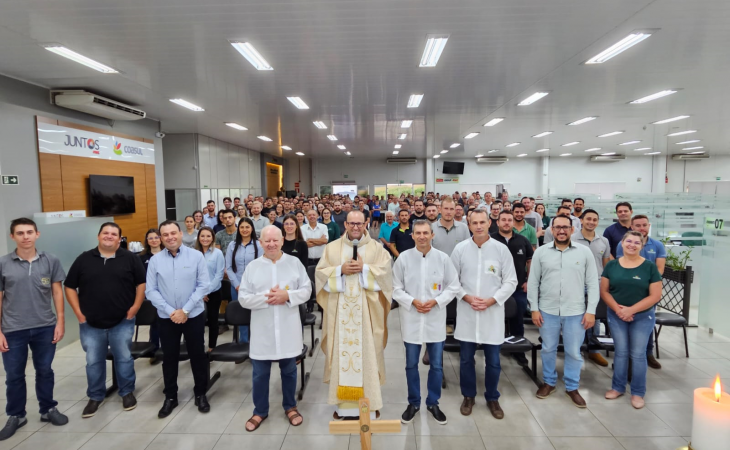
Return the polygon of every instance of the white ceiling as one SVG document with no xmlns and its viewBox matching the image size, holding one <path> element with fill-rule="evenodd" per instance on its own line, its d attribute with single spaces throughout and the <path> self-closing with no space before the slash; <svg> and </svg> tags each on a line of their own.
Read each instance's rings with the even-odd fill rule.
<svg viewBox="0 0 730 450">
<path fill-rule="evenodd" d="M 239 0 L 0 0 L 0 73 L 51 88 L 83 88 L 141 107 L 169 133 L 196 132 L 276 155 L 291 156 L 278 148 L 284 144 L 313 158 L 344 157 L 335 144 L 344 144 L 355 158 L 386 158 L 397 143 L 403 144 L 399 157 L 429 157 L 456 141 L 465 144 L 446 155 L 455 159 L 499 149 L 494 155 L 556 156 L 565 152 L 584 157 L 586 148 L 601 147 L 604 152 L 639 154 L 631 149 L 644 146 L 672 154 L 682 147 L 673 143 L 697 138 L 710 154 L 730 154 L 730 91 L 727 87 L 730 70 L 730 3 L 726 0 L 488 0 L 435 1 L 431 0 Z M 652 37 L 603 65 L 580 64 L 637 29 L 660 28 Z M 42 43 L 58 43 L 123 72 L 104 75 L 43 50 Z M 418 68 L 427 33 L 451 34 L 437 68 Z M 258 72 L 228 44 L 232 38 L 252 42 L 275 70 Z M 683 88 L 679 93 L 642 105 L 627 105 L 629 101 L 669 88 Z M 550 95 L 526 108 L 515 104 L 535 91 L 550 91 Z M 197 114 L 167 101 L 178 96 L 207 109 Z M 405 141 L 396 141 L 402 119 L 414 119 Z M 419 109 L 405 109 L 411 93 L 426 94 Z M 691 118 L 665 125 L 650 125 L 652 121 L 688 114 Z M 285 97 L 300 96 L 311 108 L 298 111 Z M 667 132 L 686 129 L 700 130 L 692 135 L 666 139 Z M 567 127 L 566 123 L 591 115 L 600 117 L 584 125 Z M 247 132 L 236 131 L 223 125 L 231 120 L 250 128 Z M 491 129 L 481 126 L 494 116 L 507 118 Z M 626 133 L 608 138 L 595 137 L 617 129 Z M 617 143 L 641 139 L 640 145 L 619 147 Z M 318 131 L 313 120 L 323 120 L 330 128 Z M 266 144 L 255 137 L 263 133 L 275 140 Z M 482 134 L 465 142 L 463 136 L 474 130 Z M 530 137 L 543 131 L 555 131 L 544 139 Z M 340 139 L 334 144 L 325 138 L 330 132 Z M 560 146 L 569 141 L 582 142 L 566 149 Z M 540 148 L 551 148 L 550 153 L 534 153 Z M 510 142 L 522 142 L 518 147 L 505 148 Z"/>
</svg>

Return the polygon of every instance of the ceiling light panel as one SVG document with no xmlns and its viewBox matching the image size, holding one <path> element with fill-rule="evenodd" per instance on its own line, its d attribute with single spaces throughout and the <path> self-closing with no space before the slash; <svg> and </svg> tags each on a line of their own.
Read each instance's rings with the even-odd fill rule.
<svg viewBox="0 0 730 450">
<path fill-rule="evenodd" d="M 253 45 L 247 42 L 230 41 L 231 45 L 258 70 L 262 70 L 266 71 L 273 70 L 273 68 L 254 47 Z"/>
<path fill-rule="evenodd" d="M 414 94 L 410 96 L 407 106 L 409 108 L 418 108 L 424 96 L 424 94 Z"/>
<path fill-rule="evenodd" d="M 287 97 L 287 98 L 293 105 L 299 109 L 309 109 L 309 106 L 299 97 Z"/>
<path fill-rule="evenodd" d="M 553 131 L 544 131 L 544 132 L 531 136 L 534 138 L 538 138 L 543 137 L 549 135 L 553 133 Z"/>
<path fill-rule="evenodd" d="M 435 159 L 437 159 L 441 156 L 439 155 L 434 155 L 433 158 Z"/>
<path fill-rule="evenodd" d="M 574 126 L 583 124 L 591 121 L 596 119 L 598 117 L 594 116 L 590 116 L 575 121 L 567 124 L 567 125 Z"/>
<path fill-rule="evenodd" d="M 396 149 L 400 149 L 402 146 L 401 144 L 397 144 L 393 147 Z"/>
<path fill-rule="evenodd" d="M 441 150 L 440 153 L 443 154 L 448 153 L 448 150 Z"/>
<path fill-rule="evenodd" d="M 665 90 L 658 92 L 641 98 L 630 102 L 630 104 L 641 104 L 646 103 L 650 101 L 665 97 L 675 93 L 679 90 Z"/>
<path fill-rule="evenodd" d="M 325 129 L 328 127 L 323 123 L 325 122 L 320 121 L 316 121 L 312 123 L 319 129 Z"/>
<path fill-rule="evenodd" d="M 285 145 L 281 147 L 283 150 L 291 151 L 292 149 L 291 147 Z"/>
<path fill-rule="evenodd" d="M 239 124 L 235 123 L 225 123 L 225 125 L 240 131 L 246 131 L 249 130 L 245 127 Z"/>
<path fill-rule="evenodd" d="M 177 98 L 179 99 L 170 99 L 170 101 L 174 103 L 179 105 L 196 112 L 200 112 L 205 111 L 202 107 L 196 105 L 183 99 Z"/>
<path fill-rule="evenodd" d="M 545 148 L 543 149 L 537 150 L 536 153 L 548 152 L 551 149 Z"/>
<path fill-rule="evenodd" d="M 495 118 L 488 121 L 488 122 L 483 125 L 486 127 L 491 127 L 496 125 L 504 120 L 504 118 Z"/>
<path fill-rule="evenodd" d="M 572 141 L 574 142 L 570 142 L 562 145 L 564 147 L 572 146 L 580 143 L 580 141 Z"/>
<path fill-rule="evenodd" d="M 601 148 L 590 148 L 586 150 L 584 151 L 586 152 L 592 152 L 601 150 Z"/>
<path fill-rule="evenodd" d="M 436 66 L 450 35 L 442 35 L 432 34 L 426 36 L 426 41 L 419 67 L 434 67 Z"/>
<path fill-rule="evenodd" d="M 532 104 L 536 102 L 549 94 L 548 92 L 536 92 L 518 103 L 518 106 L 527 106 Z"/>
<path fill-rule="evenodd" d="M 618 144 L 621 146 L 631 145 L 636 144 L 642 142 L 639 140 L 632 140 L 634 141 L 629 141 L 622 143 Z"/>
<path fill-rule="evenodd" d="M 662 153 L 658 151 L 656 152 L 650 152 L 643 154 L 646 155 L 656 155 Z"/>
<path fill-rule="evenodd" d="M 47 50 L 61 56 L 105 74 L 118 73 L 118 71 L 112 68 L 62 46 L 51 45 L 43 47 Z"/>
<path fill-rule="evenodd" d="M 571 153 L 564 153 L 559 155 L 562 157 L 566 156 L 570 156 L 573 154 Z"/>
<path fill-rule="evenodd" d="M 300 152 L 296 152 L 296 155 L 300 156 L 304 156 L 304 153 Z"/>
<path fill-rule="evenodd" d="M 624 133 L 624 131 L 615 131 L 607 133 L 600 135 L 596 136 L 600 138 L 601 138 L 613 136 L 618 135 Z"/>
<path fill-rule="evenodd" d="M 610 152 L 606 153 L 602 153 L 601 156 L 612 156 L 618 154 L 615 152 Z"/>
<path fill-rule="evenodd" d="M 678 116 L 651 123 L 655 125 L 656 125 L 668 123 L 688 118 L 691 116 L 687 115 L 681 115 L 679 116 Z"/>
<path fill-rule="evenodd" d="M 702 146 L 696 146 L 694 147 L 690 147 L 684 148 L 681 150 L 685 151 L 701 149 L 705 148 Z"/>
<path fill-rule="evenodd" d="M 395 155 L 399 154 L 399 151 L 398 150 L 395 150 L 391 153 Z"/>
<path fill-rule="evenodd" d="M 332 141 L 336 141 L 338 140 L 336 136 L 334 135 L 327 135 L 327 138 Z"/>
<path fill-rule="evenodd" d="M 263 141 L 270 142 L 272 141 L 272 139 L 266 136 L 262 135 L 261 136 L 257 136 L 257 138 Z"/>
<path fill-rule="evenodd" d="M 695 143 L 702 141 L 698 139 L 694 139 L 696 140 L 691 140 L 679 142 L 678 142 L 674 144 L 681 145 Z"/>
<path fill-rule="evenodd" d="M 475 155 L 475 158 L 480 158 L 484 156 L 483 154 L 479 154 Z"/>
<path fill-rule="evenodd" d="M 401 123 L 401 128 L 408 128 L 411 126 L 412 122 L 412 120 L 403 120 Z"/>
<path fill-rule="evenodd" d="M 401 140 L 405 140 L 407 136 L 407 134 L 405 133 L 403 133 L 399 135 L 398 139 Z"/>
<path fill-rule="evenodd" d="M 640 148 L 632 149 L 635 151 L 642 151 L 651 150 L 651 148 L 647 147 L 644 147 Z"/>
<path fill-rule="evenodd" d="M 346 148 L 346 146 L 341 144 L 337 145 L 337 148 L 341 150 L 345 150 Z"/>
<path fill-rule="evenodd" d="M 696 130 L 685 130 L 687 131 L 676 132 L 668 134 L 667 136 L 670 137 L 683 135 L 695 133 L 698 131 Z"/>
<path fill-rule="evenodd" d="M 351 152 L 347 151 L 345 153 L 346 155 L 351 156 Z"/>
<path fill-rule="evenodd" d="M 630 34 L 615 44 L 588 60 L 585 64 L 599 64 L 604 63 L 614 57 L 646 39 L 651 36 L 651 32 L 648 31 L 644 32 L 635 32 Z"/>
<path fill-rule="evenodd" d="M 458 143 L 454 143 L 450 145 L 450 148 L 453 148 L 451 149 L 459 147 L 462 144 Z"/>
<path fill-rule="evenodd" d="M 473 132 L 471 133 L 470 133 L 465 136 L 464 135 L 464 139 L 471 139 L 480 134 L 477 132 Z"/>
<path fill-rule="evenodd" d="M 528 155 L 525 153 L 516 155 L 518 157 L 524 157 Z"/>
<path fill-rule="evenodd" d="M 494 153 L 499 151 L 499 149 L 492 149 L 494 150 L 489 150 L 488 153 Z"/>
<path fill-rule="evenodd" d="M 520 142 L 512 142 L 514 143 L 507 144 L 506 147 L 514 147 L 520 145 Z"/>
</svg>

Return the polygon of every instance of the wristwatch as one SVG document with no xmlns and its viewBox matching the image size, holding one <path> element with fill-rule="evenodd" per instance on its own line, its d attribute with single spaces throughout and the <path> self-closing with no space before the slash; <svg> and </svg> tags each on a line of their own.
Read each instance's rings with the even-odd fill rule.
<svg viewBox="0 0 730 450">
<path fill-rule="evenodd" d="M 190 312 L 184 309 L 182 309 L 182 311 L 186 316 L 187 317 L 188 317 L 189 313 Z"/>
</svg>

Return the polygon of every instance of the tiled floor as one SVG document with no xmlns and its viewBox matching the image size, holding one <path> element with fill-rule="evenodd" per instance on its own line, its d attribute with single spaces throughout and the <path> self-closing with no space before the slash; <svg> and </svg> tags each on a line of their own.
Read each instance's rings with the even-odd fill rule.
<svg viewBox="0 0 730 450">
<path fill-rule="evenodd" d="M 502 357 L 503 370 L 500 380 L 501 403 L 506 415 L 503 421 L 494 420 L 487 410 L 481 393 L 472 416 L 464 417 L 459 414 L 458 355 L 446 353 L 444 366 L 448 387 L 442 394 L 441 405 L 450 422 L 445 426 L 436 425 L 424 409 L 412 424 L 403 427 L 400 434 L 374 436 L 372 448 L 394 450 L 574 449 L 611 450 L 666 450 L 685 445 L 691 432 L 691 407 L 693 388 L 709 385 L 718 372 L 730 386 L 730 340 L 696 328 L 689 330 L 690 358 L 685 358 L 681 330 L 663 329 L 660 342 L 662 369 L 649 372 L 645 410 L 632 409 L 626 396 L 610 402 L 602 397 L 610 387 L 611 370 L 586 362 L 582 371 L 581 390 L 588 403 L 588 409 L 576 409 L 564 395 L 554 395 L 542 401 L 534 397 L 536 387 L 510 358 Z M 30 363 L 27 370 L 30 391 L 28 424 L 9 440 L 0 442 L 0 449 L 105 450 L 155 450 L 292 449 L 343 450 L 359 448 L 359 436 L 330 436 L 327 426 L 334 408 L 326 404 L 327 386 L 323 384 L 323 356 L 319 350 L 305 363 L 312 376 L 299 408 L 306 420 L 301 427 L 290 427 L 279 406 L 281 400 L 280 381 L 272 376 L 271 415 L 256 433 L 247 433 L 243 426 L 252 413 L 251 364 L 214 363 L 212 369 L 222 371 L 221 378 L 208 394 L 213 409 L 207 414 L 199 414 L 191 401 L 193 384 L 188 363 L 182 363 L 180 374 L 180 405 L 169 418 L 160 420 L 156 415 L 162 401 L 161 365 L 151 366 L 147 360 L 136 361 L 138 409 L 123 413 L 118 395 L 110 398 L 90 420 L 79 417 L 86 402 L 86 387 L 84 354 L 77 341 L 58 352 L 54 364 L 57 379 L 55 392 L 61 409 L 69 415 L 70 423 L 62 428 L 40 423 L 32 387 L 33 371 Z M 383 388 L 383 419 L 398 419 L 406 406 L 407 391 L 404 370 L 404 353 L 397 310 L 389 317 L 390 337 L 386 353 L 387 384 Z M 427 368 L 421 367 L 424 398 Z M 482 363 L 477 375 L 483 379 L 483 358 L 478 356 Z M 220 342 L 229 342 L 230 332 L 222 336 Z M 530 329 L 530 337 L 535 338 L 535 329 Z M 310 342 L 308 329 L 304 341 Z"/>
</svg>

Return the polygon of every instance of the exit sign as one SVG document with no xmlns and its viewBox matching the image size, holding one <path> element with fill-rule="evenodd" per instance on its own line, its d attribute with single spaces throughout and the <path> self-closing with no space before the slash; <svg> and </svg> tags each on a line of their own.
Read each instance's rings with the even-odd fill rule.
<svg viewBox="0 0 730 450">
<path fill-rule="evenodd" d="M 2 176 L 2 185 L 17 185 L 19 184 L 19 180 L 18 176 L 12 175 L 6 175 Z"/>
</svg>

